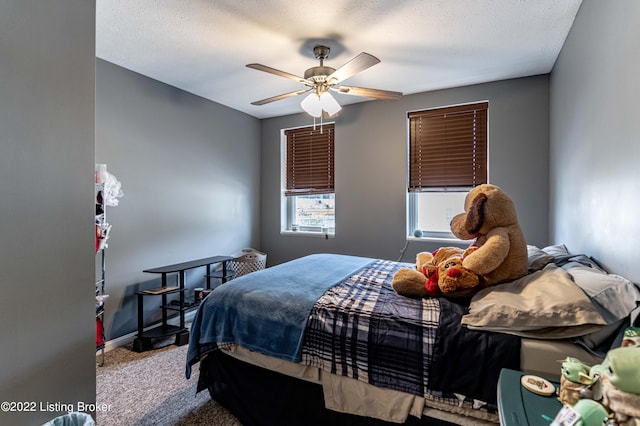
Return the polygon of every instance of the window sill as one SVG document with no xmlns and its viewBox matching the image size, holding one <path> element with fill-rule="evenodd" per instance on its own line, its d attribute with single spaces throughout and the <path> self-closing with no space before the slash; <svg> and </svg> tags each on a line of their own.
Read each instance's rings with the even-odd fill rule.
<svg viewBox="0 0 640 426">
<path fill-rule="evenodd" d="M 279 235 L 290 236 L 300 236 L 318 238 L 323 238 L 327 239 L 336 237 L 334 233 L 324 233 L 320 232 L 302 231 L 298 231 L 282 230 Z"/>
<path fill-rule="evenodd" d="M 473 242 L 466 240 L 461 240 L 456 238 L 436 237 L 421 237 L 407 236 L 407 241 L 417 242 L 434 243 L 434 242 L 439 243 L 456 244 L 465 245 L 469 245 Z"/>
</svg>

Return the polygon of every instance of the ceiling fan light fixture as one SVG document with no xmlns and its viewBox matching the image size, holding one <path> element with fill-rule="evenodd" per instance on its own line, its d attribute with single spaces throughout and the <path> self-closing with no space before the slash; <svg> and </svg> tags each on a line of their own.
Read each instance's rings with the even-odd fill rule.
<svg viewBox="0 0 640 426">
<path fill-rule="evenodd" d="M 301 103 L 301 106 L 304 111 L 311 116 L 317 118 L 321 116 L 323 108 L 319 96 L 315 93 L 311 93 L 306 97 L 305 97 Z"/>
<path fill-rule="evenodd" d="M 320 103 L 324 112 L 325 110 L 330 117 L 338 113 L 342 109 L 339 103 L 335 99 L 329 92 L 325 92 L 320 95 Z"/>
</svg>

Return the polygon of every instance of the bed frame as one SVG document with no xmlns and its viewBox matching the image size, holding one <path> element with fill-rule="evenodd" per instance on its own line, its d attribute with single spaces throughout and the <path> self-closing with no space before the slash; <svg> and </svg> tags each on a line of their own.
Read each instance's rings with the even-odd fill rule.
<svg viewBox="0 0 640 426">
<path fill-rule="evenodd" d="M 235 415 L 244 426 L 322 425 L 343 426 L 389 426 L 398 424 L 377 419 L 332 411 L 325 408 L 324 403 L 322 385 L 292 377 L 244 362 L 217 350 L 201 360 L 200 369 L 199 387 L 208 388 L 211 397 Z M 460 424 L 425 416 L 420 419 L 409 415 L 404 425 L 411 426 L 429 425 L 444 426 Z"/>
</svg>

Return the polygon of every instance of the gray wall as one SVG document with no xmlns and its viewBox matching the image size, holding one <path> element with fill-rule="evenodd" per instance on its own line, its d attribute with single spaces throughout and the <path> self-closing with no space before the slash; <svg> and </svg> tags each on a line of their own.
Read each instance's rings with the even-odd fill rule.
<svg viewBox="0 0 640 426">
<path fill-rule="evenodd" d="M 640 283 L 640 264 L 637 258 L 640 251 L 640 201 L 637 194 L 640 183 L 640 121 L 638 111 L 638 100 L 640 96 L 640 80 L 637 73 L 640 68 L 640 2 L 633 0 L 623 0 L 612 2 L 584 0 L 552 74 L 551 83 L 551 227 L 552 240 L 557 243 L 565 243 L 572 252 L 592 254 L 604 267 Z"/>
<path fill-rule="evenodd" d="M 26 401 L 35 403 L 37 408 L 34 412 L 0 412 L 0 424 L 41 424 L 63 412 L 40 411 L 40 403 L 95 403 L 95 341 L 93 271 L 94 220 L 93 213 L 95 38 L 95 3 L 82 0 L 62 0 L 51 2 L 16 0 L 0 0 L 0 241 L 0 365 L 0 401 Z"/>
<path fill-rule="evenodd" d="M 107 209 L 107 221 L 112 227 L 107 254 L 106 314 L 105 321 L 107 339 L 111 340 L 136 330 L 137 310 L 135 291 L 160 285 L 158 277 L 141 271 L 150 268 L 217 255 L 229 255 L 244 247 L 259 248 L 260 182 L 260 122 L 255 118 L 135 73 L 102 60 L 98 60 L 96 83 L 96 163 L 107 163 L 108 169 L 122 184 L 124 194 L 117 207 Z M 146 323 L 160 320 L 160 297 L 145 297 Z M 192 288 L 203 284 L 204 271 L 199 269 L 188 272 L 187 285 Z"/>
<path fill-rule="evenodd" d="M 544 246 L 548 240 L 548 199 L 549 75 L 531 77 L 406 96 L 397 101 L 375 101 L 346 106 L 336 120 L 336 236 L 332 239 L 302 236 L 280 235 L 280 129 L 312 124 L 312 119 L 302 114 L 263 120 L 262 131 L 262 248 L 268 252 L 270 265 L 315 252 L 332 252 L 392 259 L 397 259 L 405 243 L 406 230 L 407 111 L 484 100 L 489 100 L 489 164 L 490 182 L 499 185 L 511 195 L 517 206 L 520 221 L 529 243 Z M 418 251 L 435 249 L 443 243 L 410 242 L 403 260 L 412 261 Z"/>
<path fill-rule="evenodd" d="M 114 227 L 109 250 L 109 293 L 107 325 L 125 333 L 136 321 L 129 297 L 136 286 L 149 284 L 142 268 L 253 246 L 268 252 L 270 265 L 319 250 L 395 259 L 405 242 L 406 111 L 485 99 L 490 101 L 490 180 L 504 187 L 515 199 L 527 240 L 531 243 L 565 242 L 572 251 L 590 253 L 610 269 L 640 282 L 640 267 L 636 261 L 640 223 L 634 188 L 640 180 L 638 168 L 640 123 L 635 106 L 640 89 L 635 73 L 640 64 L 640 4 L 633 0 L 606 2 L 585 0 L 550 79 L 542 76 L 407 96 L 395 102 L 369 102 L 347 107 L 337 121 L 337 236 L 331 240 L 279 236 L 279 129 L 310 124 L 308 117 L 297 115 L 259 121 L 98 60 L 97 95 L 94 101 L 94 3 L 81 0 L 60 0 L 54 3 L 19 0 L 0 0 L 0 178 L 0 284 L 2 288 L 0 307 L 0 401 L 94 402 L 95 398 L 93 299 L 93 160 L 110 164 L 108 169 L 122 181 L 125 193 L 120 206 L 109 210 L 109 221 Z M 60 413 L 0 414 L 2 424 L 39 424 Z M 430 245 L 410 243 L 405 259 Z M 547 242 L 548 185 L 550 185 L 550 235 Z"/>
</svg>

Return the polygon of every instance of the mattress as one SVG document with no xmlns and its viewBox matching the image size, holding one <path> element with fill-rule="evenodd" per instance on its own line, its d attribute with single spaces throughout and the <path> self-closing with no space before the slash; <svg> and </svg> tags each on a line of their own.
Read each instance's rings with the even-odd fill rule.
<svg viewBox="0 0 640 426">
<path fill-rule="evenodd" d="M 546 340 L 523 338 L 521 341 L 521 351 L 520 358 L 521 370 L 527 373 L 545 376 L 555 378 L 559 378 L 560 374 L 560 361 L 568 357 L 575 357 L 590 365 L 601 364 L 602 358 L 567 340 Z"/>
</svg>

